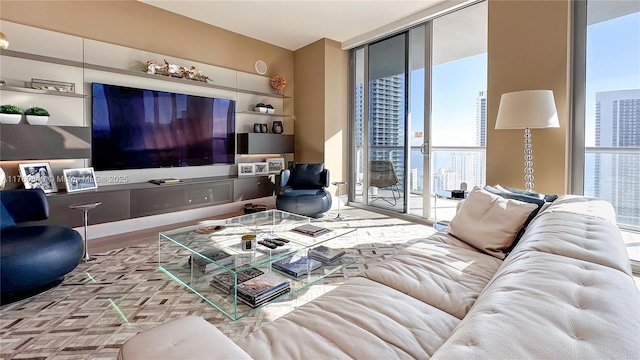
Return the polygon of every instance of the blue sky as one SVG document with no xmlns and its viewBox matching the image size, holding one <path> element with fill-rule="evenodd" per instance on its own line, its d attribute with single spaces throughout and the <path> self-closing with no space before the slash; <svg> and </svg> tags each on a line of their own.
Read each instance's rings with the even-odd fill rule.
<svg viewBox="0 0 640 360">
<path fill-rule="evenodd" d="M 487 84 L 486 74 L 487 62 L 487 57 L 486 53 L 438 65 L 433 68 L 432 101 L 432 146 L 474 146 L 476 142 L 476 103 L 479 91 L 485 91 Z M 421 105 L 423 97 L 423 83 L 424 69 L 412 71 L 411 80 L 415 90 L 411 95 L 411 121 L 412 131 L 423 130 L 424 111 Z M 412 135 L 411 142 L 413 146 L 422 144 L 422 139 L 416 139 Z"/>
<path fill-rule="evenodd" d="M 587 36 L 586 111 L 586 146 L 595 146 L 595 93 L 603 91 L 634 89 L 640 88 L 640 13 L 635 13 L 589 26 Z"/>
<path fill-rule="evenodd" d="M 595 135 L 595 92 L 640 88 L 640 12 L 611 20 L 592 25 L 588 28 L 586 119 L 587 123 L 586 142 L 587 146 L 593 146 Z M 486 53 L 435 66 L 433 70 L 432 102 L 433 107 L 432 146 L 466 146 L 475 144 L 476 103 L 478 92 L 486 90 L 487 84 L 486 76 L 487 58 Z M 411 72 L 411 80 L 415 90 L 411 97 L 411 120 L 412 132 L 423 130 L 422 120 L 424 115 L 421 104 L 424 69 Z M 421 145 L 423 139 L 411 137 L 411 145 Z"/>
</svg>

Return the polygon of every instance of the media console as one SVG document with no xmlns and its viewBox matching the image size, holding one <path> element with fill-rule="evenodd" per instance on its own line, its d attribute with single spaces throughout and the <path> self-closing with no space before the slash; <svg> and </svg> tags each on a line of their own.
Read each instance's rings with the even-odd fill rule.
<svg viewBox="0 0 640 360">
<path fill-rule="evenodd" d="M 106 186 L 97 189 L 73 193 L 60 192 L 47 195 L 50 208 L 50 218 L 37 224 L 58 225 L 72 227 L 78 227 L 83 226 L 83 221 L 68 205 L 100 201 L 102 205 L 93 210 L 89 219 L 89 225 L 104 223 L 205 207 L 264 197 L 272 196 L 276 186 L 270 181 L 268 176 L 239 177 L 235 176 L 220 176 L 204 178 L 184 179 L 180 182 L 157 185 L 149 183 L 140 183 Z"/>
</svg>

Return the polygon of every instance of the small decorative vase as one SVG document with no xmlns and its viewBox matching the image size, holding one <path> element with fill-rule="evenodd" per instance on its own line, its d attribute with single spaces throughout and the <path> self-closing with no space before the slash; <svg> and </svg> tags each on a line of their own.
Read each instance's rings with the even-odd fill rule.
<svg viewBox="0 0 640 360">
<path fill-rule="evenodd" d="M 260 132 L 263 133 L 268 133 L 268 125 L 266 124 L 260 124 Z"/>
<path fill-rule="evenodd" d="M 283 132 L 283 126 L 282 121 L 273 121 L 272 126 L 272 133 L 277 134 L 282 134 Z"/>
<path fill-rule="evenodd" d="M 255 133 L 259 133 L 263 132 L 261 130 L 261 124 L 259 123 L 254 123 L 253 128 L 253 132 Z"/>
</svg>

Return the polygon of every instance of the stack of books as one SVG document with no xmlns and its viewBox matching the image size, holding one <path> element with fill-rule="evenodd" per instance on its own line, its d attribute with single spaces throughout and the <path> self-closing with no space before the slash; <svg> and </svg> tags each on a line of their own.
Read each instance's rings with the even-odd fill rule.
<svg viewBox="0 0 640 360">
<path fill-rule="evenodd" d="M 227 294 L 232 294 L 235 286 L 236 286 L 233 272 L 228 272 L 224 272 L 214 276 L 210 282 L 211 286 Z M 258 269 L 251 269 L 237 274 L 237 284 L 240 284 L 246 281 L 261 275 L 265 273 Z"/>
<path fill-rule="evenodd" d="M 299 277 L 307 274 L 310 272 L 319 268 L 323 265 L 320 261 L 308 258 L 307 256 L 296 254 L 274 262 L 271 264 L 272 268 L 285 273 L 294 277 Z"/>
<path fill-rule="evenodd" d="M 290 292 L 290 282 L 285 278 L 274 273 L 266 273 L 237 285 L 237 293 L 238 299 L 253 308 L 257 307 L 283 294 Z"/>
<path fill-rule="evenodd" d="M 326 228 L 320 227 L 313 225 L 308 224 L 306 225 L 302 225 L 292 229 L 292 231 L 300 233 L 306 235 L 314 237 L 317 237 L 327 233 L 331 232 L 331 230 Z"/>
<path fill-rule="evenodd" d="M 309 250 L 308 255 L 309 253 L 309 258 L 317 260 L 325 264 L 330 264 L 335 262 L 339 260 L 345 253 L 345 251 L 340 249 L 335 249 L 324 246 L 319 246 Z"/>
<path fill-rule="evenodd" d="M 205 273 L 209 272 L 216 269 L 219 269 L 221 265 L 227 267 L 233 264 L 233 256 L 221 250 L 217 249 L 212 249 L 214 250 L 205 251 L 199 254 L 216 262 L 211 262 L 204 258 L 200 256 L 196 255 L 191 255 L 189 259 L 189 266 L 193 261 L 193 266 L 199 271 Z"/>
</svg>

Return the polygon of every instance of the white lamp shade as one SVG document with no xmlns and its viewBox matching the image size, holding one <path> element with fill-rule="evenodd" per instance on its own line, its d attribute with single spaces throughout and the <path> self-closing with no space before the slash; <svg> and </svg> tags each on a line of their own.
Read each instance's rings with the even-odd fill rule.
<svg viewBox="0 0 640 360">
<path fill-rule="evenodd" d="M 559 128 L 559 122 L 553 94 L 552 90 L 528 90 L 506 93 L 501 96 L 495 129 L 514 129 Z"/>
</svg>

